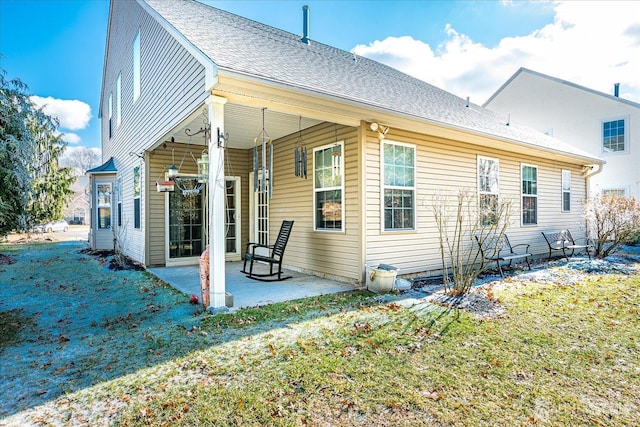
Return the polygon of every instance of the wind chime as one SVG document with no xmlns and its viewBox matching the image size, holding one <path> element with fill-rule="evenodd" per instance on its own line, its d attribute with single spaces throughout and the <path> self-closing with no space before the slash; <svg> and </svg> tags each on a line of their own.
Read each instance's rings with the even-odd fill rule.
<svg viewBox="0 0 640 427">
<path fill-rule="evenodd" d="M 254 192 L 260 191 L 264 192 L 268 191 L 269 198 L 272 198 L 273 176 L 273 147 L 272 140 L 265 130 L 265 112 L 266 108 L 262 108 L 262 129 L 258 136 L 254 139 L 253 166 L 254 180 Z M 269 155 L 269 162 L 267 165 L 267 151 Z"/>
<path fill-rule="evenodd" d="M 299 132 L 298 137 L 295 144 L 294 153 L 294 172 L 295 176 L 305 179 L 307 179 L 307 150 L 306 146 L 302 146 L 301 125 L 301 115 L 299 118 Z"/>
<path fill-rule="evenodd" d="M 332 156 L 332 176 L 335 180 L 336 177 L 341 177 L 342 172 L 341 169 L 341 163 L 342 151 L 338 141 L 337 127 L 334 123 L 334 130 L 335 142 L 331 152 Z"/>
</svg>

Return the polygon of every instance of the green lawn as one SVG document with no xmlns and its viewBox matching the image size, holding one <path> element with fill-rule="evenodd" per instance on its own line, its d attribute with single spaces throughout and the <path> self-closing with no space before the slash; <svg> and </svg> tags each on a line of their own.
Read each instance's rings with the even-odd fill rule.
<svg viewBox="0 0 640 427">
<path fill-rule="evenodd" d="M 142 321 L 135 328 L 115 327 L 108 330 L 114 342 L 127 334 L 139 332 L 148 361 L 138 369 L 124 368 L 123 374 L 67 393 L 1 421 L 16 426 L 19 420 L 58 424 L 84 421 L 89 425 L 107 424 L 172 426 L 215 425 L 350 426 L 354 425 L 501 426 L 536 425 L 632 426 L 640 424 L 640 274 L 593 275 L 574 285 L 513 281 L 489 290 L 490 297 L 505 307 L 505 316 L 484 320 L 461 310 L 423 303 L 410 307 L 363 292 L 308 299 L 244 310 L 232 315 L 200 316 L 198 326 L 184 329 L 167 322 L 168 333 L 161 333 L 157 324 L 149 332 Z M 2 329 L 12 330 L 12 347 L 23 334 L 15 323 L 29 314 L 22 311 L 4 311 Z M 165 290 L 144 276 L 136 276 L 136 288 L 146 280 L 159 298 Z M 166 337 L 155 345 L 149 334 Z"/>
</svg>

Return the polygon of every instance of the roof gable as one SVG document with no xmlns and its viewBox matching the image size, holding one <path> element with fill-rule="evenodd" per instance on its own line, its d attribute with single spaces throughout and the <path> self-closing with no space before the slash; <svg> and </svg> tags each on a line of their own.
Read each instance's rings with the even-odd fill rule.
<svg viewBox="0 0 640 427">
<path fill-rule="evenodd" d="M 632 101 L 609 94 L 586 87 L 569 81 L 554 77 L 538 72 L 522 67 L 507 80 L 483 105 L 484 108 L 489 104 L 517 79 L 526 74 L 544 79 L 554 83 L 571 87 L 578 90 L 582 91 L 613 101 L 618 102 L 640 109 L 640 104 Z"/>
</svg>

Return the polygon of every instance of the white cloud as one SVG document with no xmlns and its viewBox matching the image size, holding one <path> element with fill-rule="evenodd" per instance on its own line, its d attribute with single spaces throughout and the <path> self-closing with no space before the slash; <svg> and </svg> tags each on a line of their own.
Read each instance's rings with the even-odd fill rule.
<svg viewBox="0 0 640 427">
<path fill-rule="evenodd" d="M 64 132 L 62 135 L 62 139 L 66 142 L 70 144 L 77 144 L 81 142 L 81 140 L 80 136 L 75 133 L 69 132 Z"/>
<path fill-rule="evenodd" d="M 447 40 L 434 49 L 426 43 L 408 36 L 402 37 L 391 37 L 365 45 L 358 45 L 352 50 L 358 54 L 380 61 L 462 97 L 470 96 L 472 101 L 480 104 L 487 100 L 518 68 L 524 67 L 607 93 L 613 93 L 613 83 L 621 83 L 620 96 L 640 103 L 640 2 L 559 2 L 554 5 L 555 16 L 553 22 L 525 36 L 504 38 L 494 47 L 489 48 L 456 31 L 452 25 L 446 26 Z"/>
<path fill-rule="evenodd" d="M 57 99 L 50 97 L 43 98 L 38 96 L 31 96 L 31 100 L 38 108 L 42 107 L 45 113 L 50 116 L 58 119 L 61 128 L 72 130 L 78 130 L 85 129 L 88 125 L 89 121 L 92 117 L 91 112 L 91 108 L 87 103 L 77 100 L 67 100 Z"/>
</svg>

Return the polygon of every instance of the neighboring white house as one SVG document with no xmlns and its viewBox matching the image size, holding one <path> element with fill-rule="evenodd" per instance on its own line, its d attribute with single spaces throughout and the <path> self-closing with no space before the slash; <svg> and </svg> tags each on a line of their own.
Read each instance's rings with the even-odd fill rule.
<svg viewBox="0 0 640 427">
<path fill-rule="evenodd" d="M 71 224 L 89 225 L 90 219 L 90 201 L 88 193 L 89 184 L 89 180 L 87 176 L 81 175 L 83 176 L 77 176 L 71 187 L 73 191 L 73 196 L 66 208 L 64 214 L 65 219 Z"/>
<path fill-rule="evenodd" d="M 367 264 L 387 262 L 400 268 L 401 275 L 441 269 L 439 236 L 431 205 L 434 196 L 442 191 L 474 190 L 479 200 L 513 199 L 515 207 L 508 235 L 514 243 L 530 243 L 533 253 L 546 253 L 547 247 L 540 232 L 570 228 L 579 236 L 583 221 L 578 202 L 585 197 L 590 171 L 602 163 L 597 157 L 528 128 L 507 125 L 501 116 L 385 65 L 312 40 L 305 26 L 302 37 L 190 0 L 115 0 L 111 1 L 100 107 L 103 165 L 88 172 L 91 179 L 92 207 L 90 245 L 95 248 L 112 248 L 116 237 L 126 255 L 147 266 L 173 266 L 196 263 L 206 244 L 210 244 L 212 307 L 225 307 L 225 260 L 241 260 L 246 242 L 273 243 L 283 220 L 296 221 L 284 257 L 286 268 L 357 283 L 363 283 Z M 208 176 L 198 172 L 197 165 L 208 154 Z M 169 171 L 177 171 L 177 177 L 167 181 Z"/>
<path fill-rule="evenodd" d="M 594 174 L 591 180 L 590 192 L 613 193 L 640 198 L 640 104 L 619 97 L 619 85 L 612 83 L 612 94 L 607 94 L 521 67 L 512 77 L 508 80 L 485 102 L 484 107 L 499 113 L 512 124 L 518 124 L 532 127 L 601 158 L 606 162 L 601 173 Z"/>
</svg>

